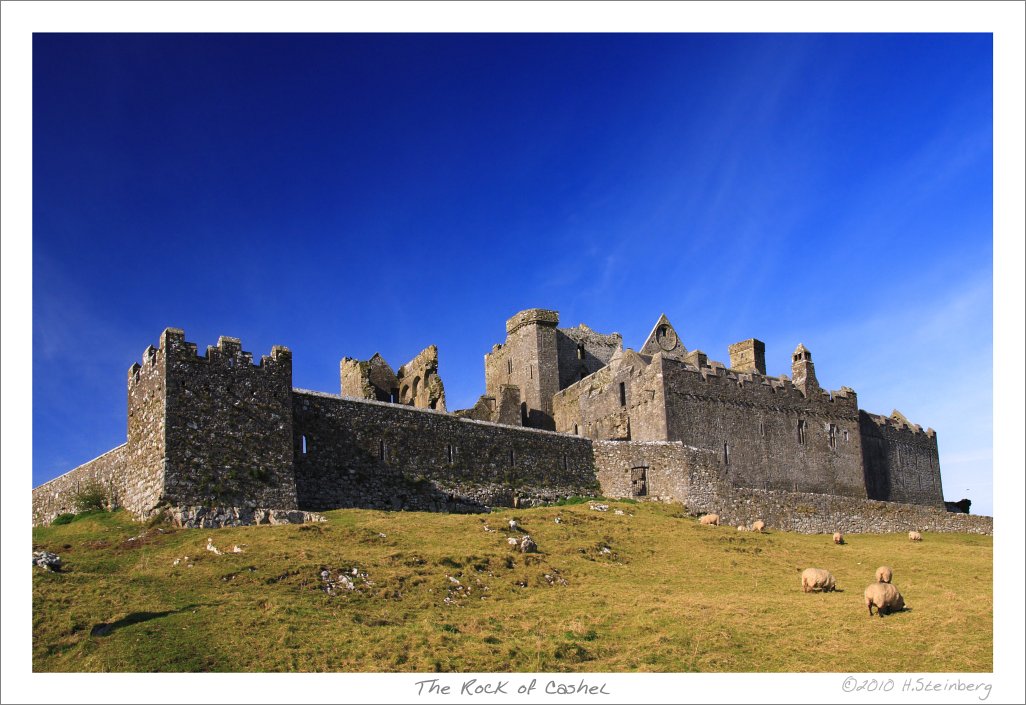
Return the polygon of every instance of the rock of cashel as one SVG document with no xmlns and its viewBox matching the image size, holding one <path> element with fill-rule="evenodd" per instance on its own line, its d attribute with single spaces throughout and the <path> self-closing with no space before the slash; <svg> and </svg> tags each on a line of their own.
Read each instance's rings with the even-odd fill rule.
<svg viewBox="0 0 1026 705">
<path fill-rule="evenodd" d="M 377 353 L 370 360 L 340 359 L 340 395 L 293 388 L 291 350 L 276 345 L 256 363 L 237 338 L 222 337 L 202 354 L 180 329 L 168 328 L 128 371 L 128 425 L 126 443 L 32 490 L 34 525 L 75 510 L 75 498 L 84 486 L 104 488 L 110 503 L 145 519 L 162 512 L 187 526 L 214 526 L 311 520 L 313 512 L 342 508 L 477 512 L 500 506 L 533 506 L 580 494 L 682 503 L 689 513 L 716 512 L 727 525 L 763 519 L 770 528 L 812 533 L 926 530 L 992 533 L 992 518 L 945 509 L 936 435 L 894 410 L 888 417 L 860 410 L 855 390 L 820 388 L 811 352 L 799 343 L 791 357 L 791 375 L 768 376 L 765 344 L 753 338 L 729 346 L 729 367 L 686 345 L 664 314 L 637 351 L 624 347 L 620 333 L 601 334 L 584 325 L 562 329 L 555 310 L 527 309 L 507 320 L 505 341 L 484 355 L 485 392 L 471 408 L 448 412 L 434 344 L 395 370 Z"/>
</svg>

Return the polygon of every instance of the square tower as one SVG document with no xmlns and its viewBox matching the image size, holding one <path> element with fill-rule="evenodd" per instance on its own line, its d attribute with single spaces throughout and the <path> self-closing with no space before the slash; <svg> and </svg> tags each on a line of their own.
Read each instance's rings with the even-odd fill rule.
<svg viewBox="0 0 1026 705">
<path fill-rule="evenodd" d="M 292 358 L 289 349 L 277 345 L 256 366 L 237 338 L 222 337 L 201 356 L 180 329 L 168 328 L 161 335 L 159 348 L 147 348 L 142 365 L 133 365 L 129 372 L 128 470 L 130 477 L 126 494 L 132 496 L 131 485 L 139 484 L 140 499 L 129 508 L 144 514 L 158 505 L 296 509 L 292 427 Z"/>
<path fill-rule="evenodd" d="M 552 397 L 559 389 L 557 334 L 558 312 L 544 309 L 530 309 L 517 313 L 506 322 L 506 341 L 504 345 L 496 345 L 491 352 L 485 355 L 486 395 L 500 398 L 502 385 L 517 385 L 521 391 L 521 416 L 523 425 L 535 428 L 555 430 L 553 415 Z"/>
<path fill-rule="evenodd" d="M 752 338 L 732 344 L 728 348 L 731 369 L 736 371 L 755 372 L 766 375 L 765 345 L 762 341 Z"/>
</svg>

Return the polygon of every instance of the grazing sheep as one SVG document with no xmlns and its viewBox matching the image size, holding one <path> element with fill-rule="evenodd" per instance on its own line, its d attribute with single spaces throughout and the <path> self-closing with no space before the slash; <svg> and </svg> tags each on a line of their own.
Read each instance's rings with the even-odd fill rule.
<svg viewBox="0 0 1026 705">
<path fill-rule="evenodd" d="M 882 566 L 877 569 L 875 576 L 878 582 L 885 583 L 890 583 L 892 579 L 892 569 L 886 566 Z"/>
<path fill-rule="evenodd" d="M 833 534 L 833 543 L 839 545 L 844 544 L 844 540 L 843 536 L 840 531 Z"/>
<path fill-rule="evenodd" d="M 762 533 L 765 527 L 765 523 L 761 520 L 756 520 L 751 526 L 751 531 L 756 532 Z"/>
<path fill-rule="evenodd" d="M 803 592 L 807 592 L 818 591 L 827 592 L 836 590 L 835 580 L 831 573 L 825 569 L 813 568 L 808 568 L 802 573 L 801 580 L 802 588 Z"/>
<path fill-rule="evenodd" d="M 699 521 L 701 525 L 719 525 L 719 516 L 716 514 L 707 514 L 700 517 Z"/>
<path fill-rule="evenodd" d="M 748 532 L 749 528 L 743 525 L 739 525 L 736 529 L 740 532 Z"/>
<path fill-rule="evenodd" d="M 920 532 L 914 530 L 909 532 L 909 541 L 921 541 L 922 539 Z"/>
<path fill-rule="evenodd" d="M 877 607 L 877 613 L 881 617 L 885 614 L 903 610 L 905 606 L 904 600 L 899 592 L 891 583 L 877 582 L 869 585 L 864 592 L 865 603 L 871 617 L 873 605 Z"/>
</svg>

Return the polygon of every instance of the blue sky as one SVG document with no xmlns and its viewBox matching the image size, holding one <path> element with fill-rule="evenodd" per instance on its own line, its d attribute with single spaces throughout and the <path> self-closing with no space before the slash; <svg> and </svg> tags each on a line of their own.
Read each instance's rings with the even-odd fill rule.
<svg viewBox="0 0 1026 705">
<path fill-rule="evenodd" d="M 294 349 L 294 386 L 337 393 L 339 358 L 381 353 L 396 367 L 435 342 L 450 409 L 469 407 L 484 390 L 483 354 L 504 337 L 503 320 L 524 307 L 556 308 L 564 323 L 623 333 L 626 346 L 638 348 L 661 312 L 672 320 L 686 345 L 725 362 L 727 344 L 753 336 L 766 341 L 769 373 L 789 373 L 789 354 L 800 341 L 811 350 L 824 387 L 853 386 L 867 411 L 888 414 L 895 408 L 938 433 L 945 496 L 973 499 L 973 512 L 992 513 L 992 44 L 988 34 L 942 35 L 39 35 L 33 41 L 33 484 L 41 483 L 124 441 L 126 370 L 167 326 L 181 327 L 202 348 L 229 334 L 258 356 L 279 343 Z"/>
</svg>

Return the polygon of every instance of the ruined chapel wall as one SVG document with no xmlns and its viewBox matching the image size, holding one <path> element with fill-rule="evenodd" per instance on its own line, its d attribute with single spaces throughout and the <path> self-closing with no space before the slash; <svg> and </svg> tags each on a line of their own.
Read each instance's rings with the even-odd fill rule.
<svg viewBox="0 0 1026 705">
<path fill-rule="evenodd" d="M 866 497 L 856 395 L 852 392 L 819 393 L 806 397 L 789 382 L 751 373 L 735 373 L 722 367 L 698 369 L 677 361 L 660 361 L 666 393 L 668 439 L 721 453 L 727 481 L 734 485 L 754 488 Z"/>
<path fill-rule="evenodd" d="M 614 354 L 622 349 L 622 336 L 617 333 L 606 335 L 598 333 L 582 325 L 574 328 L 558 328 L 556 334 L 558 377 L 558 389 L 564 389 L 607 365 Z"/>
<path fill-rule="evenodd" d="M 77 511 L 76 498 L 82 490 L 95 486 L 103 488 L 114 502 L 114 506 L 119 506 L 125 475 L 125 465 L 126 445 L 122 444 L 98 457 L 32 490 L 32 526 L 49 523 L 57 516 L 64 513 L 73 513 Z"/>
<path fill-rule="evenodd" d="M 292 398 L 292 358 L 289 349 L 276 346 L 254 366 L 251 353 L 244 352 L 238 339 L 222 337 L 200 357 L 194 344 L 185 341 L 182 331 L 171 330 L 162 335 L 161 346 L 167 361 L 166 426 L 166 468 L 164 480 L 164 502 L 178 506 L 202 506 L 271 507 L 277 509 L 295 509 L 296 494 L 293 470 Z"/>
<path fill-rule="evenodd" d="M 410 362 L 400 367 L 396 375 L 399 388 L 399 403 L 420 407 L 446 411 L 444 387 L 438 372 L 438 352 L 436 346 L 432 345 L 419 352 Z M 386 397 L 380 401 L 389 401 Z"/>
<path fill-rule="evenodd" d="M 870 498 L 887 501 L 927 505 L 943 508 L 943 498 L 936 433 L 912 427 L 890 418 L 860 412 L 860 430 L 867 491 Z"/>
<path fill-rule="evenodd" d="M 398 379 L 387 363 L 376 353 L 370 360 L 364 361 L 344 357 L 340 362 L 340 372 L 341 394 L 348 397 L 371 399 L 388 402 L 398 401 L 399 389 Z"/>
<path fill-rule="evenodd" d="M 416 509 L 461 511 L 512 504 L 514 496 L 529 501 L 552 501 L 566 496 L 595 493 L 597 486 L 589 441 L 543 431 L 470 420 L 429 410 L 338 397 L 304 390 L 293 391 L 296 477 L 299 507 L 313 511 L 344 507 L 369 507 L 385 509 Z"/>
</svg>

